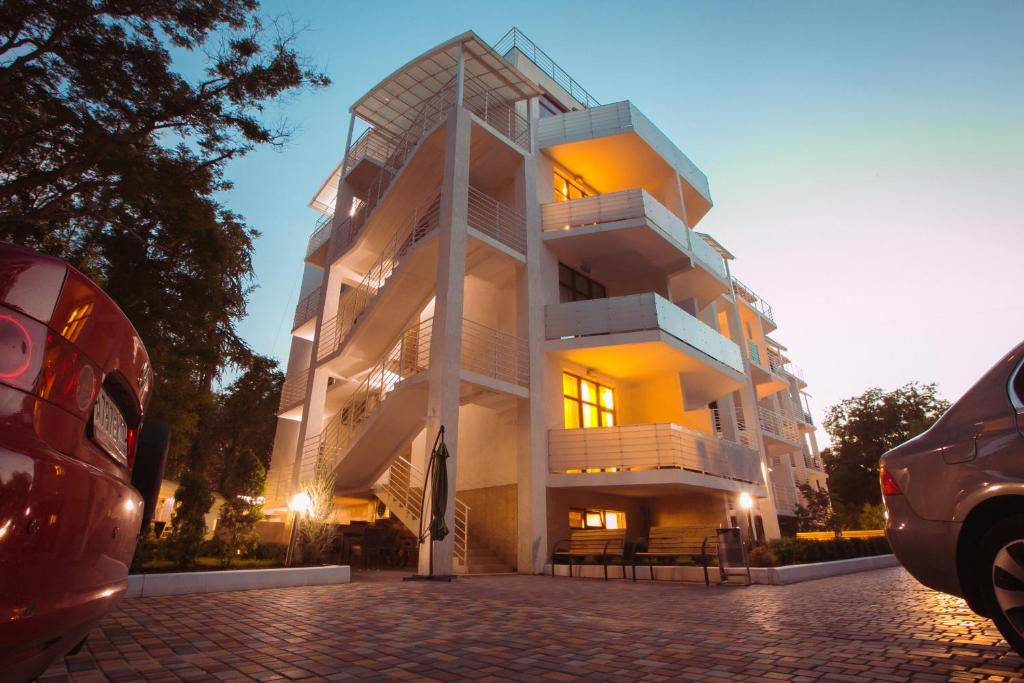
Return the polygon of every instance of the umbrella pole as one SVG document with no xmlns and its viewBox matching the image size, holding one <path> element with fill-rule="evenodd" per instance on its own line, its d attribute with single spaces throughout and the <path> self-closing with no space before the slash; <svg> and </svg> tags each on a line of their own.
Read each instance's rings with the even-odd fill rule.
<svg viewBox="0 0 1024 683">
<path fill-rule="evenodd" d="M 436 476 L 437 468 L 436 462 L 438 458 L 436 457 L 438 444 L 443 442 L 445 429 L 442 424 L 431 451 L 431 455 L 424 478 L 419 529 L 419 538 L 421 542 L 426 539 L 426 549 L 428 553 L 429 561 L 428 575 L 416 574 L 403 578 L 403 581 L 442 581 L 451 582 L 456 578 L 452 575 L 438 576 L 434 574 L 433 565 L 434 558 L 433 547 L 434 542 L 431 536 L 430 524 L 428 523 L 426 533 L 423 529 L 423 524 L 427 489 L 427 485 L 432 476 Z"/>
</svg>

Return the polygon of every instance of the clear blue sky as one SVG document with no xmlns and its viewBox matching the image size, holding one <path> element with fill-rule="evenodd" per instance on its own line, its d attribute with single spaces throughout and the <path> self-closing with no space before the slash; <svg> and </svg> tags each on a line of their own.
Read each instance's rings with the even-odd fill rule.
<svg viewBox="0 0 1024 683">
<path fill-rule="evenodd" d="M 305 246 L 315 218 L 308 199 L 343 155 L 348 106 L 390 72 L 423 51 L 469 28 L 492 44 L 516 24 L 602 103 L 630 99 L 708 175 L 715 207 L 699 225 L 737 254 L 732 270 L 774 306 L 780 329 L 774 334 L 806 372 L 818 419 L 826 406 L 875 385 L 890 389 L 910 381 L 937 381 L 944 396 L 954 400 L 1024 332 L 1024 2 L 947 3 L 933 2 L 636 3 L 618 2 L 415 3 L 393 2 L 266 2 L 267 15 L 287 14 L 309 29 L 301 38 L 302 50 L 335 81 L 330 89 L 291 98 L 282 112 L 298 130 L 284 151 L 260 150 L 228 168 L 235 187 L 224 200 L 264 234 L 255 247 L 256 289 L 240 331 L 256 351 L 285 360 Z"/>
</svg>

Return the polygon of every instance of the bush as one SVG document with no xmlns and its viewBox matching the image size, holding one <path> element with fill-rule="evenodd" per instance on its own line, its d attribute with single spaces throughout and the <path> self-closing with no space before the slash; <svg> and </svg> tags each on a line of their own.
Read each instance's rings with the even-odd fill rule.
<svg viewBox="0 0 1024 683">
<path fill-rule="evenodd" d="M 812 563 L 878 555 L 892 553 L 887 541 L 884 537 L 862 539 L 860 538 L 819 541 L 805 539 L 785 538 L 771 541 L 764 545 L 755 547 L 750 553 L 748 559 L 752 566 L 780 566 Z M 754 564 L 755 551 L 760 558 L 766 558 L 770 553 L 776 560 L 778 564 Z"/>
<path fill-rule="evenodd" d="M 283 563 L 287 553 L 287 544 L 279 542 L 265 542 L 259 543 L 255 550 L 254 558 L 258 560 L 269 560 L 278 563 Z"/>
<path fill-rule="evenodd" d="M 760 545 L 753 548 L 748 555 L 748 563 L 753 567 L 770 567 L 779 566 L 779 560 L 769 547 L 765 545 Z"/>
<path fill-rule="evenodd" d="M 173 530 L 169 542 L 169 555 L 181 569 L 187 569 L 193 566 L 201 548 L 206 531 L 205 515 L 212 505 L 214 500 L 213 492 L 205 477 L 198 473 L 186 472 L 179 481 L 179 486 L 174 495 L 176 504 L 171 521 Z"/>
</svg>

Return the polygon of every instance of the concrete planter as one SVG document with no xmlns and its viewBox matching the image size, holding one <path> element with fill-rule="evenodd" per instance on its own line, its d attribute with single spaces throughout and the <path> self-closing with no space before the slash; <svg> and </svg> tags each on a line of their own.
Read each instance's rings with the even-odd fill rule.
<svg viewBox="0 0 1024 683">
<path fill-rule="evenodd" d="M 258 569 L 128 575 L 127 598 L 233 591 L 315 585 L 346 584 L 351 580 L 349 566 L 332 565 L 317 567 L 296 567 L 265 569 Z"/>
<path fill-rule="evenodd" d="M 784 585 L 834 576 L 900 565 L 893 554 L 883 555 L 790 566 L 763 568 L 751 567 L 752 583 L 768 585 Z M 655 566 L 655 580 L 704 583 L 704 576 L 702 567 L 681 567 Z M 584 565 L 573 569 L 573 577 L 604 579 L 604 571 L 600 565 Z M 649 567 L 639 565 L 636 570 L 637 581 L 650 579 Z M 623 579 L 622 569 L 618 566 L 608 566 L 609 579 Z M 718 567 L 708 567 L 709 580 L 715 585 L 721 580 Z M 568 565 L 555 565 L 556 577 L 569 577 Z M 745 578 L 734 574 L 729 580 L 733 583 L 742 583 Z M 632 580 L 632 567 L 626 566 L 626 580 Z M 545 564 L 543 574 L 551 576 L 551 564 Z"/>
</svg>

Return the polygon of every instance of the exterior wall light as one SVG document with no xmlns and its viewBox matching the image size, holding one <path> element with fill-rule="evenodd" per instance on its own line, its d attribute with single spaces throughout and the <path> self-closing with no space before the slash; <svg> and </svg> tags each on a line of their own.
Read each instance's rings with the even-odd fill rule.
<svg viewBox="0 0 1024 683">
<path fill-rule="evenodd" d="M 749 493 L 745 492 L 741 492 L 739 499 L 739 504 L 742 509 L 749 511 L 753 506 L 753 500 Z"/>
<path fill-rule="evenodd" d="M 289 509 L 298 514 L 305 515 L 309 511 L 311 504 L 308 494 L 300 491 L 292 497 L 288 504 Z"/>
</svg>

